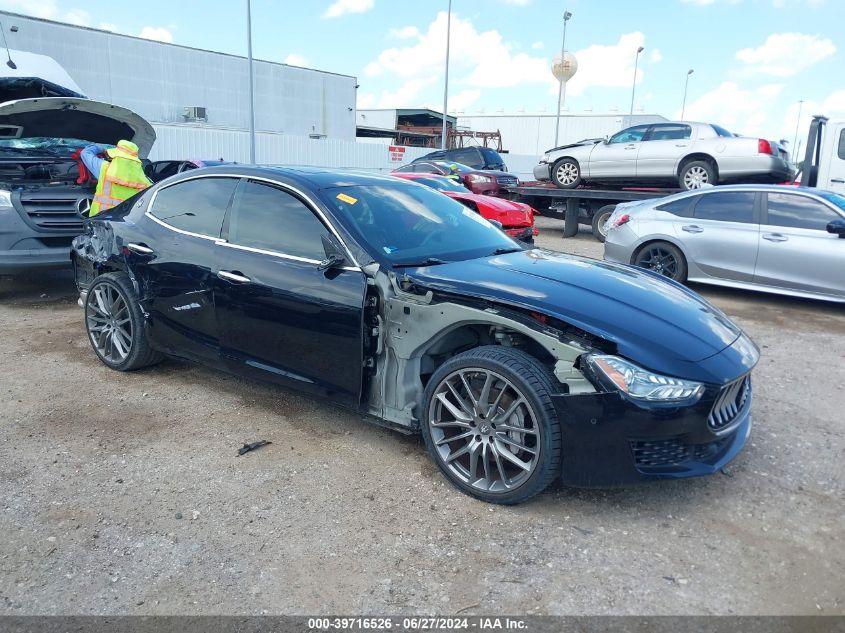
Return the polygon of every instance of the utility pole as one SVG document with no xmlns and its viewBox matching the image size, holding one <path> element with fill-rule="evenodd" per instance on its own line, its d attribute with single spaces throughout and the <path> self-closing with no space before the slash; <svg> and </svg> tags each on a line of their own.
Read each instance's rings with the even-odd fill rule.
<svg viewBox="0 0 845 633">
<path fill-rule="evenodd" d="M 634 76 L 633 80 L 632 89 L 632 93 L 630 111 L 630 116 L 632 116 L 634 107 L 634 102 L 636 83 L 638 60 L 639 54 L 644 51 L 644 47 L 640 46 L 637 50 L 635 58 Z M 630 120 L 629 123 L 630 126 Z"/>
<path fill-rule="evenodd" d="M 247 0 L 247 27 L 248 49 L 249 83 L 249 92 L 250 154 L 250 164 L 256 164 L 256 148 L 255 125 L 255 113 L 254 80 L 252 46 L 251 11 L 251 0 Z"/>
<path fill-rule="evenodd" d="M 555 133 L 555 146 L 557 146 L 559 142 L 559 131 L 562 105 L 563 101 L 563 97 L 566 81 L 565 79 L 561 78 L 560 81 L 557 110 Z M 564 20 L 563 34 L 560 59 L 562 67 L 565 63 L 565 44 L 567 23 L 572 16 L 571 12 L 565 10 L 563 18 Z"/>
<path fill-rule="evenodd" d="M 444 90 L 442 131 L 441 140 L 441 148 L 446 150 L 447 126 L 448 85 L 449 75 L 450 34 L 451 16 L 451 8 L 452 2 L 449 0 L 448 4 L 447 25 L 446 52 Z"/>
<path fill-rule="evenodd" d="M 804 100 L 799 100 L 799 108 L 796 123 L 795 133 L 792 148 L 792 161 L 797 164 L 798 160 L 797 149 L 796 147 L 800 122 L 801 113 Z"/>
<path fill-rule="evenodd" d="M 689 69 L 686 75 L 684 93 L 682 106 L 681 119 L 682 120 L 684 119 L 685 105 L 687 97 L 687 93 L 689 80 L 690 75 L 694 73 L 694 69 Z"/>
</svg>

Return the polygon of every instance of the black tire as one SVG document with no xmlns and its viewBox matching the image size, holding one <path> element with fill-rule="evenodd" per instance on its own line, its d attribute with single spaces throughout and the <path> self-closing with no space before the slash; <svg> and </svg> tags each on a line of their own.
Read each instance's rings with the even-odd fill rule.
<svg viewBox="0 0 845 633">
<path fill-rule="evenodd" d="M 607 220 L 614 211 L 617 205 L 605 205 L 597 210 L 593 215 L 592 220 L 592 235 L 600 242 L 605 242 L 606 238 L 606 233 L 603 228 Z"/>
<path fill-rule="evenodd" d="M 486 502 L 509 505 L 523 502 L 547 488 L 560 474 L 562 454 L 560 425 L 550 395 L 556 392 L 553 376 L 539 361 L 522 351 L 498 346 L 484 346 L 456 355 L 436 370 L 425 389 L 421 425 L 427 451 L 448 480 L 461 491 Z M 488 392 L 488 399 L 498 386 L 496 400 L 491 404 L 489 399 L 477 408 L 473 419 L 463 422 L 455 415 L 453 421 L 433 421 L 438 411 L 447 413 L 456 408 L 457 396 L 453 399 L 452 409 L 443 406 L 439 396 L 460 370 L 470 377 L 462 385 L 467 385 L 485 375 L 494 377 Z M 475 477 L 474 485 L 449 468 L 462 469 L 469 475 L 472 471 L 472 457 L 480 449 L 484 475 Z M 443 427 L 457 427 L 456 434 L 470 434 L 470 438 L 454 449 L 449 445 L 464 441 L 458 438 L 450 442 Z M 514 466 L 510 456 L 504 454 L 504 446 L 513 457 L 530 461 L 530 471 Z M 517 435 L 517 441 L 525 444 L 522 448 L 512 448 L 514 423 L 527 432 Z M 457 460 L 462 448 L 474 445 L 476 450 L 467 451 Z M 526 414 L 520 422 L 518 418 L 522 405 Z M 508 469 L 517 471 L 513 478 L 506 475 Z M 471 465 L 462 467 L 460 461 L 465 459 Z M 483 389 L 478 389 L 477 400 L 481 400 Z M 484 406 L 488 407 L 486 413 L 477 413 Z M 450 456 L 454 466 L 445 463 Z M 519 398 L 524 399 L 525 405 L 518 404 Z M 471 390 L 472 400 L 476 399 L 475 392 Z M 476 456 L 476 474 L 479 467 Z M 502 413 L 503 405 L 509 408 Z M 509 490 L 506 484 L 514 485 Z"/>
<path fill-rule="evenodd" d="M 578 234 L 579 230 L 580 212 L 577 199 L 568 199 L 564 219 L 563 238 L 571 238 Z"/>
<path fill-rule="evenodd" d="M 715 166 L 710 162 L 706 160 L 695 160 L 686 163 L 681 167 L 678 178 L 679 187 L 684 190 L 690 190 L 700 188 L 702 184 L 707 184 L 714 185 L 718 184 L 718 176 Z"/>
<path fill-rule="evenodd" d="M 564 157 L 555 162 L 551 170 L 551 181 L 558 187 L 564 189 L 573 189 L 579 186 L 582 181 L 580 167 L 578 161 L 570 157 Z"/>
<path fill-rule="evenodd" d="M 131 371 L 146 367 L 161 361 L 164 356 L 150 346 L 147 336 L 144 317 L 137 299 L 133 285 L 128 275 L 122 272 L 99 275 L 90 286 L 85 301 L 85 324 L 90 344 L 101 362 L 110 368 L 119 371 Z M 107 301 L 109 297 L 114 297 L 113 301 Z M 121 332 L 113 332 L 119 328 Z"/>
<path fill-rule="evenodd" d="M 644 245 L 633 255 L 632 264 L 651 270 L 681 283 L 686 281 L 688 269 L 685 257 L 679 248 L 670 243 L 663 241 L 656 241 Z"/>
</svg>

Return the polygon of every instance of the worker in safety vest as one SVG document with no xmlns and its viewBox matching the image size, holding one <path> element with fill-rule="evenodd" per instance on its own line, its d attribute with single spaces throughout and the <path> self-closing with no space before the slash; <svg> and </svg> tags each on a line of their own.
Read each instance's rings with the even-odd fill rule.
<svg viewBox="0 0 845 633">
<path fill-rule="evenodd" d="M 115 148 L 108 149 L 96 144 L 89 145 L 81 153 L 80 158 L 97 181 L 95 196 L 88 216 L 92 217 L 114 207 L 152 184 L 143 171 L 143 167 L 138 155 L 138 148 L 136 144 L 126 140 L 120 140 Z M 106 158 L 99 158 L 100 154 L 105 154 Z"/>
<path fill-rule="evenodd" d="M 462 179 L 460 175 L 459 167 L 456 163 L 452 163 L 449 167 L 449 173 L 447 177 L 459 183 L 462 183 Z"/>
</svg>

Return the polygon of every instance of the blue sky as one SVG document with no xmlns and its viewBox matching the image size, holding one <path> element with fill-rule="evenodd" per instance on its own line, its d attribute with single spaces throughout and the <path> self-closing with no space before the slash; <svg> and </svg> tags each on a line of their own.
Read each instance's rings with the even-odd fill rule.
<svg viewBox="0 0 845 633">
<path fill-rule="evenodd" d="M 551 58 L 560 52 L 563 8 L 574 13 L 567 30 L 567 48 L 579 59 L 579 70 L 567 88 L 566 111 L 627 112 L 630 104 L 634 57 L 638 46 L 646 48 L 639 58 L 635 110 L 679 117 L 687 69 L 693 68 L 684 118 L 713 121 L 741 133 L 793 139 L 799 99 L 804 101 L 801 130 L 816 111 L 845 118 L 845 2 L 838 0 L 453 0 L 450 81 L 450 112 L 554 112 L 557 90 L 549 69 Z M 360 107 L 442 107 L 446 0 L 253 0 L 253 38 L 256 57 L 358 76 Z M 142 4 L 95 0 L 0 0 L 0 8 L 208 49 L 245 54 L 245 1 L 144 0 Z"/>
</svg>

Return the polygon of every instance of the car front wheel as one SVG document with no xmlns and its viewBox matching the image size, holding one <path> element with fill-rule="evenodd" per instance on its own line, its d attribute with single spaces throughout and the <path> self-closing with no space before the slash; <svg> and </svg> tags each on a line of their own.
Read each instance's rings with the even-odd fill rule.
<svg viewBox="0 0 845 633">
<path fill-rule="evenodd" d="M 422 430 L 427 449 L 444 475 L 460 490 L 484 501 L 502 504 L 520 503 L 541 492 L 558 476 L 561 466 L 561 430 L 550 395 L 554 392 L 553 377 L 539 361 L 522 351 L 496 346 L 485 346 L 457 355 L 442 365 L 431 378 L 425 391 Z"/>
<path fill-rule="evenodd" d="M 144 318 L 131 281 L 125 272 L 103 274 L 95 279 L 88 291 L 84 307 L 86 330 L 92 347 L 100 360 L 110 368 L 120 371 L 130 371 L 151 365 L 161 360 L 162 356 L 149 345 L 144 325 Z"/>
<path fill-rule="evenodd" d="M 553 182 L 560 188 L 567 189 L 572 189 L 578 187 L 581 183 L 581 179 L 580 165 L 575 159 L 566 157 L 559 160 L 553 165 L 551 174 Z"/>
</svg>

